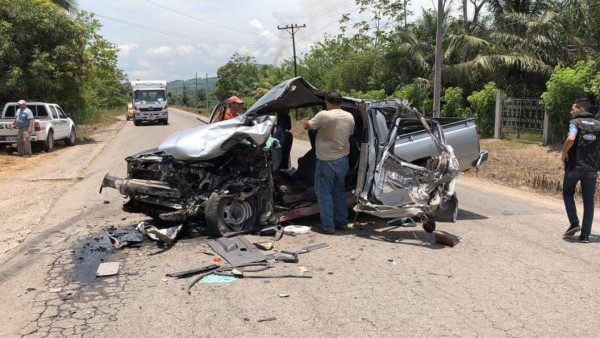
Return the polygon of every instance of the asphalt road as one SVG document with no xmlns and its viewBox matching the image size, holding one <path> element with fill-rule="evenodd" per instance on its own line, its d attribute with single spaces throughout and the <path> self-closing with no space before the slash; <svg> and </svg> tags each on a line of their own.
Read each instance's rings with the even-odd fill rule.
<svg viewBox="0 0 600 338">
<path fill-rule="evenodd" d="M 145 219 L 144 215 L 124 213 L 121 209 L 123 199 L 114 189 L 98 194 L 99 183 L 106 172 L 122 177 L 125 173 L 125 156 L 157 145 L 172 132 L 199 125 L 195 115 L 171 109 L 170 125 L 133 126 L 130 122 L 121 121 L 95 138 L 97 142 L 90 145 L 74 147 L 81 154 L 71 153 L 60 162 L 82 169 L 71 171 L 78 179 L 51 205 L 36 227 L 18 247 L 5 256 L 0 266 L 0 336 L 7 336 L 209 336 L 311 336 L 595 336 L 600 328 L 599 274 L 600 260 L 596 255 L 600 238 L 594 234 L 587 245 L 561 238 L 567 222 L 560 200 L 524 191 L 506 188 L 474 178 L 460 177 L 457 190 L 460 201 L 459 220 L 455 223 L 438 223 L 438 228 L 460 236 L 461 243 L 452 248 L 434 243 L 430 235 L 417 228 L 390 228 L 380 220 L 361 229 L 329 236 L 314 233 L 284 238 L 275 244 L 276 249 L 296 248 L 326 241 L 331 247 L 301 255 L 299 264 L 277 264 L 272 273 L 299 274 L 301 269 L 312 279 L 243 279 L 223 284 L 196 284 L 189 295 L 184 291 L 190 280 L 166 278 L 165 273 L 207 265 L 212 262 L 204 236 L 182 240 L 168 251 L 150 244 L 113 253 L 104 250 L 102 231 L 112 225 L 121 228 Z M 120 273 L 117 277 L 95 278 L 95 268 L 101 259 L 121 262 Z M 396 242 L 386 242 L 361 235 L 383 235 L 395 238 Z M 252 241 L 264 241 L 259 237 L 247 236 Z M 258 321 L 268 317 L 276 318 L 270 321 Z"/>
</svg>

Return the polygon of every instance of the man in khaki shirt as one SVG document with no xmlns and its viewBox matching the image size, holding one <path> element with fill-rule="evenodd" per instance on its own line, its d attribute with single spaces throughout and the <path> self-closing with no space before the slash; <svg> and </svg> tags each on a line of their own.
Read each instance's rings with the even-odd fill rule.
<svg viewBox="0 0 600 338">
<path fill-rule="evenodd" d="M 348 159 L 350 148 L 349 139 L 354 129 L 354 118 L 351 114 L 341 109 L 342 97 L 338 91 L 331 91 L 325 96 L 326 110 L 318 112 L 311 120 L 304 119 L 304 130 L 312 129 L 317 131 L 315 146 L 317 160 L 316 164 L 314 189 L 317 196 L 320 210 L 321 232 L 328 234 L 335 234 L 335 229 L 342 230 L 347 230 L 348 207 L 345 190 L 345 178 L 349 170 Z"/>
</svg>

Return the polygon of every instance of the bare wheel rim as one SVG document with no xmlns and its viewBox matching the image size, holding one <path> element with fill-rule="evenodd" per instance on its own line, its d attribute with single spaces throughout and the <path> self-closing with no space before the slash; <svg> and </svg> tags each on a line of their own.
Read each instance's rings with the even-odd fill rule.
<svg viewBox="0 0 600 338">
<path fill-rule="evenodd" d="M 73 128 L 71 131 L 70 137 L 69 135 L 70 141 L 71 143 L 75 143 L 76 140 L 75 131 Z"/>
<path fill-rule="evenodd" d="M 222 218 L 225 224 L 231 228 L 235 231 L 239 231 L 243 230 L 244 222 L 251 218 L 253 213 L 251 205 L 248 202 L 234 199 L 229 199 L 224 205 L 222 211 Z"/>
</svg>

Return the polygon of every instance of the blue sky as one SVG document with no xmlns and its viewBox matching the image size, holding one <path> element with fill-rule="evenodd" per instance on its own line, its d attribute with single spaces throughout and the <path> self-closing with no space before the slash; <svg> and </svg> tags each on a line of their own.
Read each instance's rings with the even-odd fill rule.
<svg viewBox="0 0 600 338">
<path fill-rule="evenodd" d="M 324 33 L 337 34 L 340 27 L 338 21 L 342 14 L 351 12 L 353 20 L 360 20 L 355 0 L 162 0 L 78 0 L 78 9 L 95 13 L 103 25 L 101 33 L 105 38 L 119 47 L 119 67 L 129 75 L 130 80 L 141 79 L 162 79 L 169 80 L 194 78 L 196 72 L 201 76 L 215 76 L 218 68 L 226 63 L 235 51 L 255 57 L 259 63 L 274 64 L 292 56 L 291 34 L 277 29 L 278 25 L 283 26 L 294 23 L 308 25 L 296 33 L 296 49 L 299 56 L 308 51 L 311 45 L 322 38 Z M 433 8 L 432 0 L 412 0 L 411 11 L 419 14 L 422 8 Z"/>
</svg>

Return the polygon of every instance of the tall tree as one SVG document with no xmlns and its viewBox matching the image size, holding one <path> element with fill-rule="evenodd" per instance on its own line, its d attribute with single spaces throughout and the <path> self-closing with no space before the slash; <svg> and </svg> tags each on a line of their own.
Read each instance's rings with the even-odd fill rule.
<svg viewBox="0 0 600 338">
<path fill-rule="evenodd" d="M 246 96 L 251 96 L 252 92 L 254 88 L 252 84 L 257 81 L 258 67 L 254 58 L 250 56 L 245 56 L 235 52 L 226 65 L 220 67 L 217 71 L 218 78 L 214 92 L 218 99 L 223 100 L 231 95 Z"/>
</svg>

